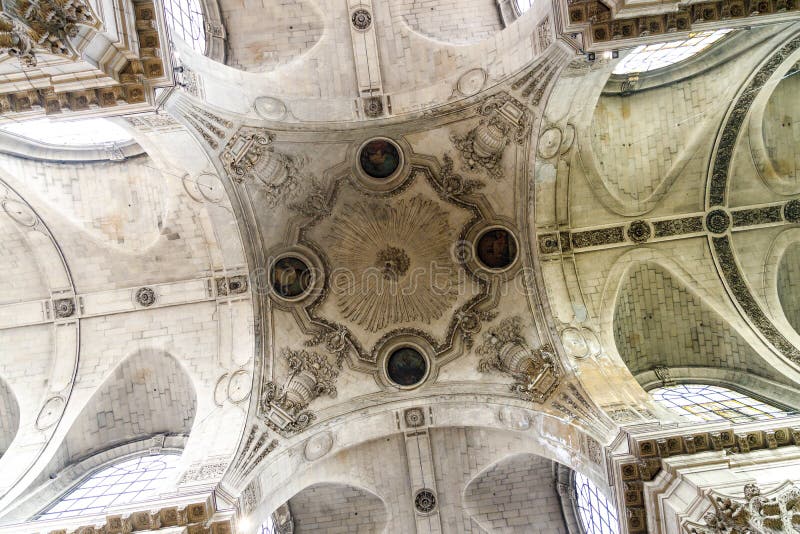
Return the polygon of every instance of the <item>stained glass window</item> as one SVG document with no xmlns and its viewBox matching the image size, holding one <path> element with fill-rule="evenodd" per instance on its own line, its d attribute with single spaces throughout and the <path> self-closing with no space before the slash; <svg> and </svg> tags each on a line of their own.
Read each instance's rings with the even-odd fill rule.
<svg viewBox="0 0 800 534">
<path fill-rule="evenodd" d="M 517 13 L 521 15 L 530 9 L 532 4 L 532 0 L 514 0 Z"/>
<path fill-rule="evenodd" d="M 738 392 L 723 387 L 707 385 L 682 384 L 680 385 L 655 388 L 649 392 L 657 402 L 692 422 L 711 421 L 719 421 L 746 422 L 772 419 L 791 415 L 786 411 Z"/>
<path fill-rule="evenodd" d="M 576 503 L 582 528 L 585 534 L 619 534 L 619 526 L 615 507 L 604 494 L 600 492 L 593 482 L 578 472 L 574 472 L 574 487 L 576 495 Z"/>
<path fill-rule="evenodd" d="M 180 459 L 179 455 L 160 454 L 129 459 L 95 472 L 67 493 L 37 517 L 37 521 L 77 516 L 103 514 L 108 508 L 141 502 L 157 496 L 162 489 L 166 479 L 173 475 Z"/>
<path fill-rule="evenodd" d="M 0 130 L 8 132 L 31 140 L 58 146 L 88 146 L 129 142 L 132 138 L 125 130 L 109 120 L 100 118 L 93 118 L 70 121 L 51 121 L 48 117 L 20 122 L 8 122 L 0 124 Z"/>
<path fill-rule="evenodd" d="M 172 37 L 176 37 L 188 44 L 196 51 L 201 54 L 205 54 L 206 44 L 206 36 L 204 26 L 204 19 L 201 7 L 198 0 L 164 0 L 164 8 L 166 17 L 166 21 Z"/>
<path fill-rule="evenodd" d="M 620 61 L 614 69 L 613 74 L 623 74 L 643 72 L 659 69 L 686 59 L 700 52 L 719 40 L 733 30 L 729 29 L 713 30 L 691 33 L 687 39 L 638 46 Z"/>
</svg>

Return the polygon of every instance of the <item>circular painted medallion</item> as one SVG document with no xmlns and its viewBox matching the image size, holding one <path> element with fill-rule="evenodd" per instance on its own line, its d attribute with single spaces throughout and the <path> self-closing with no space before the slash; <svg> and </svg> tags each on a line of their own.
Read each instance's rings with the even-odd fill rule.
<svg viewBox="0 0 800 534">
<path fill-rule="evenodd" d="M 416 349 L 409 347 L 402 347 L 393 351 L 389 356 L 387 360 L 387 374 L 391 381 L 398 385 L 406 387 L 417 385 L 425 379 L 428 371 L 428 364 L 424 356 Z"/>
<path fill-rule="evenodd" d="M 359 155 L 359 164 L 363 172 L 370 177 L 378 179 L 385 179 L 393 175 L 399 169 L 401 162 L 400 151 L 396 145 L 390 141 L 385 139 L 375 139 L 366 143 L 361 149 Z"/>
<path fill-rule="evenodd" d="M 273 265 L 271 271 L 271 284 L 274 291 L 278 296 L 287 299 L 295 299 L 304 295 L 308 289 L 312 286 L 313 278 L 311 270 L 307 264 L 302 260 L 294 256 L 286 256 L 277 260 Z"/>
<path fill-rule="evenodd" d="M 517 250 L 516 241 L 512 234 L 507 230 L 503 228 L 491 228 L 485 232 L 478 238 L 476 246 L 476 254 L 479 261 L 487 268 L 497 270 L 501 270 L 506 268 L 513 264 L 517 256 Z"/>
</svg>

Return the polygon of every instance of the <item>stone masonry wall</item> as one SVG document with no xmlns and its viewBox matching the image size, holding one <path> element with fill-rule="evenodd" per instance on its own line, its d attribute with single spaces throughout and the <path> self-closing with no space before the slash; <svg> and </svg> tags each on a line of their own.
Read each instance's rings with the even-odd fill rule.
<svg viewBox="0 0 800 534">
<path fill-rule="evenodd" d="M 563 522 L 560 501 L 553 484 L 546 482 L 552 478 L 552 462 L 544 458 L 531 455 L 517 455 L 503 460 L 474 479 L 465 490 L 464 503 L 472 518 L 491 533 L 550 534 L 566 534 L 567 530 Z"/>
<path fill-rule="evenodd" d="M 478 42 L 491 36 L 503 28 L 500 12 L 495 0 L 393 0 L 388 3 L 394 17 L 399 17 L 415 31 L 433 39 L 455 44 L 468 44 Z"/>
<path fill-rule="evenodd" d="M 196 409 L 195 393 L 190 381 L 175 359 L 163 352 L 149 351 L 129 358 L 120 365 L 97 391 L 83 409 L 67 435 L 65 443 L 71 460 L 85 456 L 97 449 L 154 433 L 190 433 Z"/>
<path fill-rule="evenodd" d="M 298 534 L 312 533 L 317 534 L 369 534 L 382 532 L 386 524 L 386 509 L 380 498 L 362 489 L 338 484 L 318 484 L 305 489 L 290 500 L 289 504 L 294 522 L 294 531 Z"/>
<path fill-rule="evenodd" d="M 614 322 L 615 341 L 620 354 L 634 375 L 660 365 L 679 367 L 701 366 L 706 367 L 726 367 L 754 373 L 766 378 L 775 378 L 774 371 L 766 365 L 758 354 L 724 321 L 698 298 L 690 293 L 662 269 L 654 265 L 640 265 L 631 269 L 622 285 L 615 309 Z"/>
<path fill-rule="evenodd" d="M 260 72 L 272 69 L 288 62 L 301 55 L 313 46 L 323 36 L 324 24 L 314 0 L 282 0 L 274 2 L 266 2 L 250 0 L 222 0 L 220 4 L 224 26 L 238 30 L 228 33 L 227 65 L 243 70 Z"/>
<path fill-rule="evenodd" d="M 781 261 L 780 268 L 778 272 L 778 293 L 783 311 L 788 321 L 792 326 L 796 332 L 800 333 L 800 243 L 795 243 L 787 249 Z"/>
</svg>

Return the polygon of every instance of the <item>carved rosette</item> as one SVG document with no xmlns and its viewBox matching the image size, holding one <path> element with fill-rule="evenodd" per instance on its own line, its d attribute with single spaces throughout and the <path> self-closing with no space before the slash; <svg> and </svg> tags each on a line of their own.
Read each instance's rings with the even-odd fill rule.
<svg viewBox="0 0 800 534">
<path fill-rule="evenodd" d="M 629 239 L 638 244 L 647 242 L 652 236 L 652 229 L 649 223 L 643 220 L 637 220 L 630 223 L 626 232 Z"/>
<path fill-rule="evenodd" d="M 55 299 L 53 302 L 54 313 L 56 318 L 67 318 L 73 316 L 75 312 L 75 301 L 71 298 L 67 298 L 63 299 Z"/>
<path fill-rule="evenodd" d="M 417 511 L 422 514 L 429 514 L 435 510 L 437 503 L 435 494 L 431 489 L 425 488 L 417 492 L 414 499 L 414 504 Z"/>
<path fill-rule="evenodd" d="M 731 218 L 727 211 L 720 209 L 715 209 L 708 212 L 705 220 L 707 229 L 712 233 L 717 234 L 722 234 L 726 232 L 730 226 L 731 222 Z"/>
<path fill-rule="evenodd" d="M 135 294 L 135 299 L 138 304 L 144 307 L 148 307 L 153 305 L 156 301 L 156 295 L 153 289 L 149 287 L 142 287 L 137 290 Z"/>
<path fill-rule="evenodd" d="M 511 376 L 515 381 L 510 387 L 511 391 L 524 400 L 539 402 L 545 402 L 559 384 L 560 372 L 551 348 L 546 346 L 536 350 L 530 349 L 521 333 L 521 321 L 519 317 L 513 317 L 504 320 L 496 327 L 487 332 L 484 337 L 484 343 L 476 350 L 482 357 L 479 363 L 479 371 L 484 372 L 495 370 Z"/>
<path fill-rule="evenodd" d="M 359 31 L 365 31 L 369 29 L 372 23 L 372 15 L 368 10 L 361 8 L 354 10 L 351 16 L 351 21 L 354 28 Z"/>
<path fill-rule="evenodd" d="M 788 201 L 784 208 L 784 217 L 787 222 L 794 223 L 800 223 L 800 200 L 795 200 Z"/>
<path fill-rule="evenodd" d="M 365 115 L 371 118 L 376 118 L 382 116 L 384 110 L 382 97 L 378 96 L 372 96 L 364 99 L 363 103 L 363 107 Z"/>
<path fill-rule="evenodd" d="M 284 436 L 288 436 L 305 429 L 315 418 L 314 414 L 306 410 L 310 403 L 320 396 L 325 395 L 334 398 L 337 393 L 335 383 L 339 372 L 336 366 L 329 363 L 327 357 L 317 353 L 303 350 L 297 351 L 285 349 L 282 354 L 288 365 L 288 375 L 282 386 L 270 381 L 265 386 L 260 402 L 261 416 L 272 429 Z"/>
</svg>

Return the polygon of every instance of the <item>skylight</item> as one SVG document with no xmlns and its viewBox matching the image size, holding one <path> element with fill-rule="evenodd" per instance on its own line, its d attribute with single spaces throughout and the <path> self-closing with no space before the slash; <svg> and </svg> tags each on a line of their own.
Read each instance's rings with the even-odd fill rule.
<svg viewBox="0 0 800 534">
<path fill-rule="evenodd" d="M 109 120 L 100 118 L 93 118 L 70 121 L 53 121 L 48 118 L 44 118 L 19 122 L 8 122 L 0 124 L 0 130 L 35 141 L 57 146 L 88 146 L 126 143 L 132 139 L 126 131 Z"/>
</svg>

